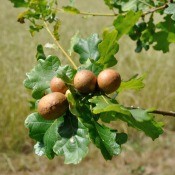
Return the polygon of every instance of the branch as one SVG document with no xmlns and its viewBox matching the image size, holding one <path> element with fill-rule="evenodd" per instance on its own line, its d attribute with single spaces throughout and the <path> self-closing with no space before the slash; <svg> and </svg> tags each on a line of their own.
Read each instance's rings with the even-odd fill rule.
<svg viewBox="0 0 175 175">
<path fill-rule="evenodd" d="M 142 14 L 144 15 L 141 16 L 145 16 L 151 13 L 153 13 L 160 10 L 164 9 L 169 6 L 168 5 L 167 3 L 162 6 L 154 8 Z"/>
<path fill-rule="evenodd" d="M 77 68 L 77 67 L 72 59 L 66 52 L 60 44 L 53 34 L 50 30 L 46 22 L 44 22 L 45 27 L 47 31 L 55 42 L 57 46 L 63 53 L 73 66 L 76 70 Z"/>
<path fill-rule="evenodd" d="M 155 110 L 152 111 L 148 113 L 159 114 L 160 114 L 164 116 L 170 116 L 175 117 L 175 112 L 171 111 Z M 136 107 L 130 106 L 132 107 L 125 107 L 128 109 L 140 109 L 140 107 Z M 142 108 L 141 107 L 141 109 L 142 109 Z M 144 110 L 144 109 L 143 108 L 143 110 Z"/>
<path fill-rule="evenodd" d="M 116 13 L 112 14 L 113 13 L 109 14 L 102 13 L 98 13 L 86 12 L 80 11 L 77 13 L 73 13 L 76 15 L 80 15 L 95 16 L 93 17 L 98 16 L 113 17 L 120 15 Z M 168 5 L 167 3 L 162 6 L 156 7 L 155 7 L 146 12 L 145 11 L 142 15 L 142 17 L 155 12 L 161 10 L 165 9 Z M 66 12 L 62 9 L 58 9 L 59 12 Z M 127 13 L 123 12 L 125 13 L 121 13 L 121 15 L 125 15 Z"/>
</svg>

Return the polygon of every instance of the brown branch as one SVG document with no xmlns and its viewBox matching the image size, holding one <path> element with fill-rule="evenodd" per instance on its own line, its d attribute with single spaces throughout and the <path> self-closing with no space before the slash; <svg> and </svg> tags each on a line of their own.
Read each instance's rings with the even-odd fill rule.
<svg viewBox="0 0 175 175">
<path fill-rule="evenodd" d="M 168 116 L 175 117 L 175 112 L 171 111 L 155 110 L 153 110 L 148 113 L 159 114 L 164 116 Z M 132 107 L 125 107 L 128 109 L 143 109 L 144 111 L 144 109 L 139 107 L 135 107 L 131 106 Z"/>
<path fill-rule="evenodd" d="M 162 6 L 151 9 L 148 11 L 142 14 L 142 16 L 146 16 L 147 15 L 155 12 L 166 8 L 167 6 L 168 8 L 168 4 L 167 3 Z"/>
<path fill-rule="evenodd" d="M 77 13 L 74 14 L 77 15 L 81 15 L 94 16 L 98 16 L 113 17 L 120 15 L 116 13 L 111 14 L 113 13 L 109 14 L 102 13 L 98 13 L 86 12 L 80 11 Z M 161 10 L 166 9 L 164 8 L 168 7 L 168 3 L 167 3 L 163 5 L 158 7 L 153 8 L 148 11 L 143 13 L 142 16 L 143 17 L 147 15 L 155 12 Z M 66 12 L 62 9 L 58 9 L 59 12 Z M 123 12 L 125 13 L 121 13 L 121 15 L 125 15 L 127 13 Z"/>
</svg>

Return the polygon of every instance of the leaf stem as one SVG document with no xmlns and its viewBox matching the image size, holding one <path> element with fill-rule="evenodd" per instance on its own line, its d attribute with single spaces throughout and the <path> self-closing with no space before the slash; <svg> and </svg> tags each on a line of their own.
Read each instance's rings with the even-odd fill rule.
<svg viewBox="0 0 175 175">
<path fill-rule="evenodd" d="M 175 117 L 175 112 L 171 111 L 155 110 L 148 112 L 151 113 L 156 114 L 160 114 L 164 116 L 170 116 Z M 140 107 L 136 107 L 133 106 L 129 107 L 125 107 L 128 109 L 140 109 Z M 141 109 L 143 109 L 142 107 Z"/>
<path fill-rule="evenodd" d="M 44 24 L 46 29 L 52 38 L 55 42 L 57 46 L 63 53 L 73 66 L 76 70 L 77 68 L 77 67 L 71 57 L 67 54 L 65 50 L 60 44 L 53 34 L 50 30 L 46 22 L 44 20 Z"/>
</svg>

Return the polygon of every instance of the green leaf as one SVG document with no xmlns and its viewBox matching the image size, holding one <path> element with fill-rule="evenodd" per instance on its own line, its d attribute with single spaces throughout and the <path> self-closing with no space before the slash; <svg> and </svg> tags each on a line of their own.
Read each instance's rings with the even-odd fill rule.
<svg viewBox="0 0 175 175">
<path fill-rule="evenodd" d="M 57 20 L 54 25 L 53 28 L 53 34 L 56 40 L 58 41 L 60 39 L 59 30 L 61 25 L 61 21 L 59 20 Z"/>
<path fill-rule="evenodd" d="M 89 70 L 93 72 L 96 76 L 102 71 L 104 66 L 101 64 L 100 64 L 93 60 L 87 59 L 89 60 L 85 61 L 87 62 L 82 65 L 78 67 L 78 71 L 86 69 L 87 70 Z"/>
<path fill-rule="evenodd" d="M 17 8 L 22 7 L 28 7 L 28 2 L 25 0 L 9 0 L 15 5 L 13 6 Z"/>
<path fill-rule="evenodd" d="M 175 43 L 175 33 L 169 32 L 168 37 L 168 41 L 172 43 Z"/>
<path fill-rule="evenodd" d="M 111 2 L 111 0 L 104 0 L 105 4 L 111 9 L 113 8 L 113 6 Z"/>
<path fill-rule="evenodd" d="M 116 142 L 120 145 L 121 145 L 127 142 L 128 136 L 126 133 L 116 133 Z"/>
<path fill-rule="evenodd" d="M 118 32 L 117 40 L 119 40 L 124 34 L 128 34 L 131 29 L 140 18 L 142 14 L 142 12 L 141 11 L 137 12 L 130 11 L 125 15 L 119 15 L 116 20 L 115 20 L 113 24 L 115 28 Z"/>
<path fill-rule="evenodd" d="M 131 109 L 133 110 L 129 110 L 134 118 L 136 120 L 140 122 L 148 121 L 152 119 L 154 117 L 152 115 L 148 113 L 149 111 L 149 110 L 135 109 Z"/>
<path fill-rule="evenodd" d="M 156 122 L 153 118 L 152 114 L 149 113 L 149 110 L 147 111 L 140 109 L 128 110 L 120 105 L 116 103 L 116 101 L 109 100 L 107 97 L 101 96 L 95 96 L 97 97 L 93 97 L 90 101 L 91 103 L 95 104 L 95 107 L 92 108 L 93 113 L 98 114 L 102 113 L 102 120 L 104 121 L 106 120 L 107 122 L 112 121 L 119 119 L 125 122 L 130 126 L 137 129 L 142 131 L 148 136 L 152 138 L 153 140 L 157 138 L 161 134 L 163 133 L 162 127 L 162 123 Z M 106 116 L 109 119 L 105 119 Z"/>
<path fill-rule="evenodd" d="M 81 64 L 85 63 L 88 59 L 96 60 L 95 61 L 99 59 L 99 57 L 98 44 L 99 44 L 101 40 L 99 39 L 98 34 L 92 34 L 89 38 L 85 39 L 79 39 L 79 40 L 74 46 L 74 51 L 80 55 L 80 62 Z"/>
<path fill-rule="evenodd" d="M 68 96 L 68 100 L 70 104 L 70 109 L 72 113 L 78 117 L 86 128 L 88 128 L 89 134 L 89 136 L 93 143 L 100 149 L 103 156 L 106 160 L 111 160 L 113 156 L 119 154 L 120 152 L 120 146 L 117 142 L 116 144 L 116 131 L 113 131 L 109 128 L 99 124 L 96 120 L 98 120 L 98 116 L 92 114 L 90 107 L 88 104 L 88 98 L 78 99 L 71 94 L 69 95 Z M 82 112 L 83 110 L 83 114 Z"/>
<path fill-rule="evenodd" d="M 156 26 L 157 28 L 163 32 L 167 33 L 168 36 L 167 41 L 167 42 L 172 43 L 174 43 L 175 41 L 175 31 L 174 33 L 175 29 L 175 21 L 174 21 L 169 17 L 171 16 L 166 16 L 165 15 L 164 20 L 163 22 L 159 22 Z"/>
<path fill-rule="evenodd" d="M 162 50 L 163 52 L 164 53 L 169 52 L 169 46 L 170 44 L 168 40 L 168 33 L 163 31 L 162 31 L 155 33 L 154 37 L 154 41 L 157 43 L 153 46 L 155 50 Z"/>
<path fill-rule="evenodd" d="M 104 154 L 103 155 L 107 160 L 109 159 L 112 159 L 112 156 L 117 155 L 121 152 L 121 150 L 120 146 L 116 141 L 116 132 L 111 131 L 111 129 L 103 125 L 98 124 L 100 123 L 95 122 L 95 126 L 96 130 L 98 133 L 99 138 L 101 139 L 99 143 L 95 143 L 100 145 L 98 146 L 101 147 L 101 148 L 106 150 L 105 152 L 109 153 L 107 154 L 108 155 Z M 103 151 L 102 153 L 104 153 Z"/>
<path fill-rule="evenodd" d="M 95 106 L 92 110 L 94 114 L 97 114 L 105 112 L 115 111 L 115 112 L 130 116 L 131 116 L 130 112 L 124 108 L 114 100 L 113 100 L 102 95 L 100 96 L 95 96 L 90 99 L 89 102 L 93 103 Z"/>
<path fill-rule="evenodd" d="M 80 12 L 78 9 L 72 6 L 64 6 L 63 9 L 66 13 L 67 12 L 75 14 L 79 14 Z"/>
<path fill-rule="evenodd" d="M 34 36 L 36 32 L 38 32 L 45 27 L 42 26 L 44 25 L 39 25 L 35 23 L 33 25 L 32 23 L 29 27 L 29 29 L 31 36 Z"/>
<path fill-rule="evenodd" d="M 78 43 L 79 39 L 78 34 L 79 36 L 79 31 L 75 33 L 71 39 L 70 43 L 70 47 L 68 51 L 70 56 L 71 56 L 74 50 L 74 46 Z"/>
<path fill-rule="evenodd" d="M 103 65 L 104 69 L 105 68 L 111 67 L 117 64 L 117 61 L 115 57 L 114 56 L 118 51 L 119 50 L 119 46 L 117 42 L 117 40 L 118 32 L 115 30 L 111 31 L 105 31 L 105 33 L 104 37 L 102 41 L 98 46 L 100 54 L 100 57 L 98 61 L 96 62 L 99 64 Z"/>
<path fill-rule="evenodd" d="M 121 11 L 130 11 L 128 10 L 138 11 L 140 10 L 145 11 L 149 9 L 150 7 L 154 7 L 156 5 L 153 3 L 156 3 L 152 0 L 143 0 L 145 1 L 139 0 L 112 0 L 113 2 L 113 6 L 117 8 Z"/>
<path fill-rule="evenodd" d="M 121 117 L 119 118 L 128 123 L 128 125 L 143 131 L 146 135 L 152 138 L 153 140 L 159 137 L 163 132 L 162 128 L 163 124 L 161 122 L 157 122 L 153 119 L 153 115 L 151 114 L 147 111 L 140 109 L 136 109 L 134 110 L 130 110 L 131 113 L 133 117 L 129 119 L 124 117 Z"/>
<path fill-rule="evenodd" d="M 31 138 L 36 140 L 37 141 L 42 142 L 43 138 L 45 133 L 52 124 L 53 122 L 53 120 L 46 120 L 41 117 L 38 113 L 33 113 L 31 114 L 27 117 L 25 121 L 25 125 L 29 130 L 29 135 Z"/>
<path fill-rule="evenodd" d="M 37 60 L 41 59 L 45 60 L 46 58 L 46 56 L 44 52 L 43 47 L 40 43 L 37 47 L 37 52 L 36 56 Z"/>
<path fill-rule="evenodd" d="M 60 64 L 60 60 L 55 56 L 50 56 L 45 59 L 47 60 L 41 60 L 43 59 L 38 60 L 38 64 L 31 70 L 32 71 L 26 74 L 27 78 L 24 81 L 24 86 L 29 89 L 32 89 L 32 94 L 33 98 L 38 99 L 39 99 L 44 95 L 46 90 L 50 87 L 50 82 L 53 77 L 57 75 L 57 72 L 59 68 Z"/>
<path fill-rule="evenodd" d="M 63 117 L 61 117 L 53 121 L 52 124 L 47 130 L 44 135 L 43 141 L 45 148 L 45 152 L 46 156 L 50 159 L 53 159 L 55 155 L 55 151 L 54 153 L 53 148 L 56 142 L 59 138 L 59 134 L 58 129 L 59 131 L 58 127 L 59 128 L 63 122 Z"/>
<path fill-rule="evenodd" d="M 134 76 L 132 78 L 127 81 L 122 81 L 120 86 L 118 90 L 117 91 L 118 93 L 128 90 L 137 90 L 137 91 L 142 89 L 143 87 L 144 89 L 145 84 L 143 82 L 144 78 L 145 80 L 145 75 L 143 75 L 139 77 L 138 76 L 138 75 Z"/>
<path fill-rule="evenodd" d="M 70 66 L 68 65 L 64 65 L 66 66 L 60 66 L 57 72 L 57 77 L 61 78 L 64 82 L 68 84 L 72 84 L 73 79 L 77 71 Z"/>
<path fill-rule="evenodd" d="M 164 11 L 165 14 L 171 14 L 172 16 L 171 17 L 175 22 L 175 3 L 169 3 L 168 6 Z"/>
<path fill-rule="evenodd" d="M 86 127 L 74 116 L 70 116 L 68 119 L 66 115 L 64 122 L 59 128 L 58 133 L 59 133 L 59 137 L 55 144 L 53 148 L 54 152 L 58 155 L 64 155 L 65 157 L 65 163 L 67 164 L 74 163 L 72 164 L 77 164 L 85 157 L 88 152 L 89 139 L 88 135 L 88 131 Z"/>
</svg>

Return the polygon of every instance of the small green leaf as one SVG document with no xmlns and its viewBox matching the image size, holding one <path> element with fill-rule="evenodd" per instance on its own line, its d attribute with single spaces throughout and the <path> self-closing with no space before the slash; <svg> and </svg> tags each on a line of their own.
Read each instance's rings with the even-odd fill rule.
<svg viewBox="0 0 175 175">
<path fill-rule="evenodd" d="M 38 64 L 31 70 L 32 71 L 26 74 L 27 78 L 24 81 L 24 86 L 29 89 L 32 89 L 32 94 L 33 98 L 38 99 L 40 99 L 44 94 L 45 96 L 45 92 L 50 86 L 50 82 L 53 77 L 57 75 L 57 72 L 59 68 L 60 64 L 60 60 L 55 56 L 50 56 L 45 59 L 47 60 L 41 60 L 43 59 L 38 60 Z"/>
<path fill-rule="evenodd" d="M 25 1 L 27 0 L 10 0 L 14 5 L 14 7 L 18 7 L 16 8 L 21 7 L 28 7 L 28 2 Z"/>
<path fill-rule="evenodd" d="M 27 117 L 25 121 L 25 125 L 29 130 L 29 135 L 31 138 L 36 140 L 37 141 L 42 142 L 44 135 L 48 128 L 52 125 L 53 121 L 51 120 L 46 120 L 41 117 L 38 113 L 33 113 L 31 114 Z"/>
<path fill-rule="evenodd" d="M 58 70 L 57 71 L 57 77 L 61 78 L 64 82 L 68 84 L 72 84 L 73 78 L 75 75 L 77 71 L 70 66 L 68 65 L 64 65 L 66 66 L 60 66 Z"/>
<path fill-rule="evenodd" d="M 76 32 L 72 38 L 71 39 L 70 43 L 70 47 L 68 51 L 70 56 L 71 56 L 73 51 L 74 51 L 74 46 L 78 43 L 79 39 L 79 35 L 78 37 L 79 33 L 80 32 Z"/>
<path fill-rule="evenodd" d="M 120 86 L 118 90 L 117 91 L 118 93 L 128 90 L 137 90 L 137 91 L 142 89 L 143 87 L 144 89 L 145 84 L 143 82 L 144 78 L 145 80 L 145 75 L 143 75 L 139 77 L 138 76 L 138 75 L 134 76 L 132 78 L 127 81 L 122 81 Z"/>
<path fill-rule="evenodd" d="M 53 34 L 56 40 L 59 40 L 60 39 L 59 30 L 61 25 L 61 21 L 59 20 L 57 20 L 54 25 L 53 28 Z"/>
<path fill-rule="evenodd" d="M 171 17 L 175 22 L 175 3 L 170 3 L 168 4 L 169 8 L 168 6 L 164 11 L 165 14 L 171 14 L 172 16 Z"/>
<path fill-rule="evenodd" d="M 124 108 L 114 100 L 113 100 L 102 95 L 100 96 L 95 96 L 93 97 L 88 101 L 96 105 L 92 110 L 94 114 L 97 114 L 105 112 L 115 111 L 115 112 L 130 116 L 131 116 L 130 112 Z"/>
<path fill-rule="evenodd" d="M 111 2 L 111 0 L 104 0 L 105 4 L 111 9 L 113 8 L 113 6 Z"/>
<path fill-rule="evenodd" d="M 101 64 L 100 64 L 93 60 L 89 59 L 86 61 L 87 62 L 82 65 L 78 67 L 78 71 L 86 69 L 87 70 L 89 70 L 93 72 L 96 76 L 102 71 L 104 66 Z"/>
<path fill-rule="evenodd" d="M 85 157 L 88 152 L 89 139 L 88 135 L 88 131 L 87 129 L 75 116 L 71 115 L 70 117 L 66 116 L 64 120 L 64 123 L 59 127 L 58 131 L 59 135 L 58 139 L 55 144 L 53 148 L 54 152 L 58 155 L 64 155 L 65 157 L 65 163 L 67 164 L 74 163 L 72 164 L 77 164 Z"/>
<path fill-rule="evenodd" d="M 74 51 L 80 55 L 80 62 L 81 64 L 85 63 L 88 59 L 96 60 L 95 61 L 99 59 L 99 57 L 98 44 L 99 44 L 101 40 L 99 39 L 98 34 L 94 34 L 89 37 L 90 38 L 84 39 L 79 39 L 79 40 L 74 46 Z"/>
<path fill-rule="evenodd" d="M 115 28 L 118 32 L 117 40 L 119 40 L 124 34 L 128 34 L 131 29 L 140 18 L 142 14 L 142 12 L 141 11 L 137 12 L 130 11 L 125 15 L 119 15 L 116 20 L 115 20 L 113 24 Z"/>
<path fill-rule="evenodd" d="M 46 56 L 43 49 L 43 46 L 41 44 L 37 46 L 37 52 L 36 56 L 37 60 L 41 59 L 45 60 L 46 58 Z"/>
<path fill-rule="evenodd" d="M 29 29 L 31 36 L 34 36 L 36 32 L 38 32 L 45 27 L 42 26 L 44 25 L 40 25 L 35 23 L 36 24 L 31 24 L 29 27 Z"/>
<path fill-rule="evenodd" d="M 80 12 L 78 9 L 72 6 L 64 6 L 63 9 L 65 12 L 76 14 L 79 14 Z"/>
<path fill-rule="evenodd" d="M 96 62 L 99 64 L 103 65 L 104 69 L 105 68 L 111 67 L 117 64 L 117 61 L 115 57 L 114 56 L 118 51 L 119 50 L 119 46 L 117 42 L 117 40 L 118 32 L 115 30 L 111 31 L 105 31 L 105 33 L 104 37 L 102 41 L 98 46 L 100 54 L 100 57 L 98 61 Z"/>
</svg>

